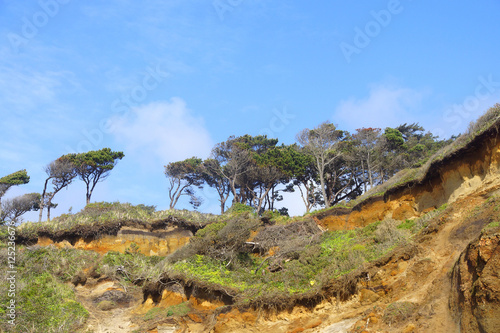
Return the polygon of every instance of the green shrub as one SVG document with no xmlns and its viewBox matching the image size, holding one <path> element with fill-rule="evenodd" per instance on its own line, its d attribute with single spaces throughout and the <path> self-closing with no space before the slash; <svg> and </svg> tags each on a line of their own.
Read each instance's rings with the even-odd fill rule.
<svg viewBox="0 0 500 333">
<path fill-rule="evenodd" d="M 151 275 L 156 274 L 156 265 L 164 258 L 156 256 L 146 256 L 135 250 L 135 251 L 128 248 L 124 254 L 114 251 L 110 251 L 103 256 L 99 264 L 98 269 L 100 273 L 106 275 L 115 279 L 133 283 L 139 280 L 145 279 Z"/>
<path fill-rule="evenodd" d="M 241 203 L 236 202 L 232 204 L 232 205 L 227 211 L 226 213 L 231 214 L 251 213 L 255 213 L 255 208 L 252 207 Z"/>
<path fill-rule="evenodd" d="M 494 221 L 496 222 L 492 222 L 485 226 L 487 227 L 484 228 L 495 228 L 500 227 L 500 222 L 498 221 Z"/>
<path fill-rule="evenodd" d="M 407 219 L 408 220 L 406 220 L 398 225 L 397 228 L 400 229 L 412 230 L 415 226 L 415 222 L 416 221 Z"/>
<path fill-rule="evenodd" d="M 381 221 L 377 221 L 370 224 L 361 229 L 359 233 L 360 233 L 360 236 L 365 237 L 372 237 L 374 233 L 378 227 L 381 223 Z"/>
<path fill-rule="evenodd" d="M 75 296 L 70 287 L 57 281 L 57 279 L 47 272 L 37 275 L 24 275 L 21 279 L 17 281 L 17 307 L 16 311 L 17 317 L 14 332 L 73 332 L 78 328 L 82 326 L 89 314 L 82 305 L 74 300 Z M 9 300 L 3 297 L 1 298 L 1 308 L 4 309 Z M 6 328 L 5 320 L 1 325 Z"/>
<path fill-rule="evenodd" d="M 199 238 L 216 238 L 219 231 L 223 229 L 227 224 L 227 222 L 225 221 L 220 221 L 222 222 L 217 222 L 210 224 L 199 230 L 198 229 L 197 233 L 194 235 Z"/>
</svg>

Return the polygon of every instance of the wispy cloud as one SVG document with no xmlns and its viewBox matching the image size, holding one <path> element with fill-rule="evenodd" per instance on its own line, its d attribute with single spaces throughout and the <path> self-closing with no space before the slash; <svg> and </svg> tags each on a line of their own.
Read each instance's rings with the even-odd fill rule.
<svg viewBox="0 0 500 333">
<path fill-rule="evenodd" d="M 386 85 L 376 85 L 371 88 L 367 97 L 363 98 L 351 98 L 341 101 L 333 114 L 332 121 L 336 124 L 340 124 L 351 129 L 362 127 L 380 127 L 395 126 L 406 122 L 410 122 L 417 117 L 419 109 L 427 92 L 407 88 L 397 87 Z"/>
<path fill-rule="evenodd" d="M 40 106 L 53 103 L 57 100 L 58 96 L 64 93 L 73 93 L 81 88 L 79 83 L 73 72 L 59 68 L 50 66 L 44 70 L 39 70 L 36 63 L 41 61 L 35 54 L 19 56 L 12 55 L 7 48 L 0 48 L 0 54 L 2 61 L 0 68 L 0 98 L 4 107 L 8 107 L 11 111 L 18 112 L 27 112 L 35 110 L 39 110 Z M 44 57 L 50 52 L 41 48 L 36 49 L 38 57 Z"/>
<path fill-rule="evenodd" d="M 192 156 L 207 157 L 213 145 L 212 140 L 202 118 L 194 115 L 192 111 L 188 109 L 185 102 L 179 98 L 173 98 L 169 101 L 157 102 L 134 108 L 124 116 L 112 118 L 112 132 L 118 142 L 123 145 L 126 152 L 143 161 L 151 161 L 165 163 L 181 160 Z"/>
</svg>

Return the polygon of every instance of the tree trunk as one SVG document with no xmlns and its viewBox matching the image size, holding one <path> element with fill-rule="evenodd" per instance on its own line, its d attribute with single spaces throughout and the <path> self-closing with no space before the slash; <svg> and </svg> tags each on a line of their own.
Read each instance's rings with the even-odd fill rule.
<svg viewBox="0 0 500 333">
<path fill-rule="evenodd" d="M 367 166 L 369 178 L 370 186 L 370 188 L 373 188 L 373 184 L 372 169 L 370 158 L 370 154 L 368 151 L 367 160 Z"/>
<path fill-rule="evenodd" d="M 319 174 L 320 178 L 320 182 L 321 188 L 322 193 L 325 204 L 325 208 L 329 208 L 330 206 L 326 191 L 325 184 L 324 175 L 322 169 Z"/>
<path fill-rule="evenodd" d="M 364 192 L 362 193 L 366 193 L 367 191 L 367 179 L 365 170 L 364 165 L 364 161 L 362 157 L 361 162 L 362 174 L 364 179 L 363 183 L 364 187 Z"/>
<path fill-rule="evenodd" d="M 306 211 L 306 213 L 309 213 L 310 209 L 310 205 L 311 205 L 309 201 L 309 192 L 306 186 L 306 196 L 305 198 L 302 190 L 299 183 L 299 185 L 298 187 L 301 194 L 301 196 L 305 205 Z"/>
<path fill-rule="evenodd" d="M 52 178 L 50 177 L 48 178 L 47 178 L 45 182 L 43 191 L 41 196 L 39 212 L 39 222 L 43 221 L 42 220 L 43 211 L 45 199 L 46 192 L 48 181 Z"/>
</svg>

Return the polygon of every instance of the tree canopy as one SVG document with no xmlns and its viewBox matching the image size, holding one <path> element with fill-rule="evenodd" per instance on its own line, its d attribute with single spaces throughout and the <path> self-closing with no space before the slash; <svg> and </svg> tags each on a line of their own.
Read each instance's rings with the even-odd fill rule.
<svg viewBox="0 0 500 333">
<path fill-rule="evenodd" d="M 169 181 L 169 187 L 170 209 L 173 209 L 182 195 L 188 195 L 190 198 L 190 202 L 194 208 L 198 208 L 202 202 L 200 198 L 195 193 L 193 186 L 200 187 L 203 181 L 201 168 L 202 160 L 196 157 L 192 157 L 179 162 L 172 162 L 165 166 L 165 175 Z"/>
<path fill-rule="evenodd" d="M 39 209 L 40 197 L 41 197 L 39 193 L 30 193 L 19 196 L 12 199 L 5 200 L 2 204 L 2 208 L 0 211 L 0 224 L 3 224 L 7 222 L 14 223 L 18 222 L 21 215 L 29 211 L 35 211 Z"/>
<path fill-rule="evenodd" d="M 86 185 L 86 204 L 90 203 L 91 196 L 97 183 L 105 180 L 109 175 L 110 171 L 114 168 L 118 161 L 124 157 L 124 152 L 115 152 L 108 148 L 104 148 L 96 151 L 89 151 L 85 153 L 72 154 L 64 155 L 64 158 L 71 162 L 74 165 L 76 173 L 79 177 Z"/>
<path fill-rule="evenodd" d="M 345 200 L 352 200 L 374 186 L 382 183 L 402 169 L 421 165 L 432 154 L 450 141 L 441 141 L 430 133 L 425 133 L 423 128 L 417 124 L 403 124 L 395 128 L 359 128 L 353 134 L 339 129 L 331 122 L 325 122 L 312 129 L 305 128 L 296 135 L 297 143 L 278 146 L 278 139 L 271 139 L 264 135 L 253 136 L 247 135 L 237 137 L 231 136 L 226 140 L 215 145 L 209 158 L 202 162 L 191 177 L 197 177 L 198 187 L 206 185 L 215 189 L 218 193 L 222 214 L 225 209 L 226 201 L 232 197 L 232 202 L 250 205 L 258 211 L 274 208 L 275 201 L 283 199 L 282 192 L 293 192 L 298 188 L 307 212 L 316 206 L 329 207 Z"/>
<path fill-rule="evenodd" d="M 22 169 L 24 170 L 20 170 L 13 173 L 0 178 L 0 200 L 2 199 L 1 198 L 7 191 L 10 187 L 17 185 L 27 184 L 29 182 L 30 178 L 27 173 L 26 169 Z"/>
<path fill-rule="evenodd" d="M 58 205 L 52 203 L 52 200 L 57 193 L 64 188 L 70 185 L 77 174 L 75 166 L 68 156 L 63 156 L 55 160 L 45 167 L 45 171 L 48 176 L 45 181 L 44 186 L 40 200 L 39 223 L 42 219 L 43 211 L 44 207 L 47 207 L 47 220 L 50 221 L 50 209 Z M 47 187 L 50 180 L 53 186 L 52 192 L 47 192 Z"/>
</svg>

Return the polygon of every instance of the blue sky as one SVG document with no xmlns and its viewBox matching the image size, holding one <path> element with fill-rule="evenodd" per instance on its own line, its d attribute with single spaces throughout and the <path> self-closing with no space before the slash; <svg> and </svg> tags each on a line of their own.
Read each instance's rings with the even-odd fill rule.
<svg viewBox="0 0 500 333">
<path fill-rule="evenodd" d="M 167 181 L 162 171 L 165 164 L 195 155 L 206 159 L 214 144 L 225 140 L 231 135 L 266 134 L 288 144 L 293 142 L 297 132 L 329 120 L 340 128 L 352 131 L 361 127 L 384 127 L 416 122 L 443 138 L 465 131 L 469 123 L 500 99 L 500 46 L 498 42 L 500 2 L 495 0 L 471 1 L 332 1 L 238 0 L 98 1 L 52 0 L 30 1 L 0 0 L 0 176 L 25 168 L 31 177 L 30 183 L 10 190 L 7 197 L 30 192 L 41 192 L 45 178 L 43 167 L 60 155 L 109 147 L 126 153 L 106 181 L 97 185 L 92 201 L 117 201 L 155 205 L 160 209 L 168 208 Z M 80 210 L 86 201 L 83 182 L 77 181 L 54 198 L 59 205 L 54 214 Z M 201 211 L 218 212 L 217 197 L 205 190 Z M 300 201 L 290 197 L 284 202 L 295 215 L 303 211 Z"/>
</svg>

